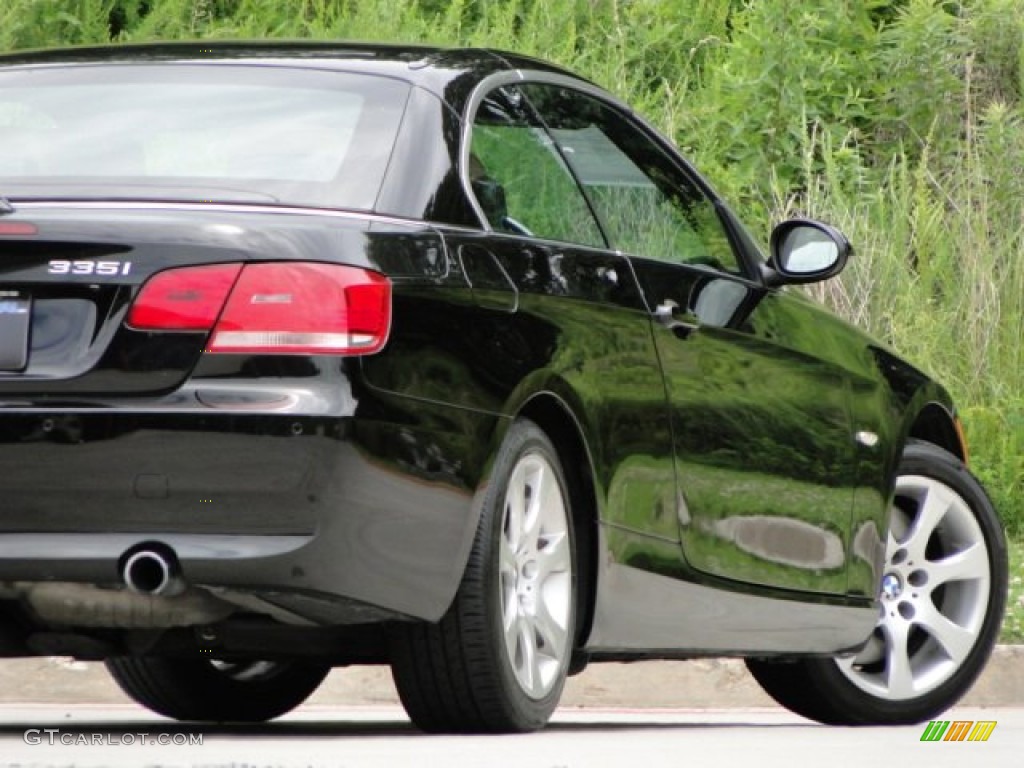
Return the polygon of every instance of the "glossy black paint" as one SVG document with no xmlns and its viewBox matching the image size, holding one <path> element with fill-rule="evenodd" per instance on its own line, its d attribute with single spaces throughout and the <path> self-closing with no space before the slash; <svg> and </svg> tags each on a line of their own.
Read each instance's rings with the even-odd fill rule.
<svg viewBox="0 0 1024 768">
<path fill-rule="evenodd" d="M 87 347 L 58 366 L 49 360 L 31 363 L 21 376 L 0 376 L 0 396 L 37 397 L 128 394 L 158 396 L 180 387 L 195 366 L 209 364 L 201 358 L 206 334 L 152 334 L 133 330 L 122 324 L 134 291 L 151 275 L 166 268 L 188 264 L 327 258 L 384 272 L 398 281 L 430 281 L 445 277 L 450 266 L 440 233 L 422 225 L 375 221 L 349 217 L 315 217 L 303 214 L 211 212 L 199 206 L 119 208 L 99 214 L 92 208 L 24 207 L 40 231 L 37 237 L 4 243 L 0 279 L 10 285 L 31 285 L 38 296 L 58 301 L 84 295 L 97 306 Z M 46 271 L 50 259 L 104 260 L 112 258 L 133 264 L 130 274 L 100 281 L 95 276 L 53 275 Z M 46 314 L 34 319 L 39 326 L 48 321 Z M 259 359 L 252 364 L 265 367 L 267 362 Z"/>
<path fill-rule="evenodd" d="M 622 254 L 611 243 L 595 248 L 495 232 L 475 214 L 461 168 L 467 118 L 475 94 L 491 76 L 592 87 L 549 65 L 505 53 L 350 45 L 205 43 L 38 52 L 0 57 L 0 67 L 65 67 L 114 62 L 225 63 L 365 72 L 401 79 L 414 86 L 373 214 L 278 206 L 17 198 L 5 220 L 37 224 L 37 237 L 0 237 L 0 289 L 25 287 L 54 302 L 85 298 L 94 306 L 93 329 L 78 353 L 0 375 L 0 582 L 80 582 L 116 588 L 118 560 L 128 548 L 155 539 L 175 549 L 188 583 L 322 625 L 442 616 L 459 584 L 495 452 L 511 420 L 525 413 L 558 436 L 593 505 L 575 510 L 578 524 L 593 526 L 590 581 L 578 643 L 607 658 L 708 653 L 826 653 L 854 646 L 870 632 L 895 464 L 907 436 L 953 436 L 951 400 L 939 385 L 793 291 L 773 287 L 763 278 L 762 257 L 729 210 L 681 157 L 673 160 L 714 201 L 742 267 L 738 274 Z M 203 334 L 143 334 L 122 324 L 128 305 L 145 278 L 162 269 L 188 264 L 293 259 L 332 261 L 380 270 L 394 281 L 393 322 L 389 343 L 379 355 L 362 358 L 209 355 Z M 135 265 L 123 279 L 66 281 L 46 273 L 48 259 L 111 257 Z M 859 432 L 878 438 L 870 447 L 857 441 Z"/>
</svg>

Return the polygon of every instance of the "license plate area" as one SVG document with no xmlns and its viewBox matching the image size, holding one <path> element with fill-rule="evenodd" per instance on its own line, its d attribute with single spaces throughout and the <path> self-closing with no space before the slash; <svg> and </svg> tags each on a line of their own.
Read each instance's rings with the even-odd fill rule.
<svg viewBox="0 0 1024 768">
<path fill-rule="evenodd" d="M 22 372 L 28 364 L 29 334 L 31 323 L 32 298 L 30 294 L 22 291 L 0 290 L 0 372 Z"/>
</svg>

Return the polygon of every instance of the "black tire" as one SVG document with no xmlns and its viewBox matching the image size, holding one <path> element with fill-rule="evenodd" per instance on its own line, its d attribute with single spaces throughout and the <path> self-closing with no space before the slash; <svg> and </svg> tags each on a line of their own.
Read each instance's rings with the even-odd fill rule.
<svg viewBox="0 0 1024 768">
<path fill-rule="evenodd" d="M 577 563 L 568 489 L 555 447 L 534 423 L 519 419 L 510 429 L 496 457 L 468 564 L 454 602 L 438 624 L 419 623 L 395 626 L 390 645 L 392 672 L 402 703 L 414 724 L 425 732 L 494 733 L 529 732 L 545 726 L 559 700 L 572 657 L 577 595 Z M 558 518 L 558 505 L 549 494 L 557 491 L 565 523 L 564 538 L 555 533 L 557 526 L 552 522 L 545 533 L 538 528 L 536 553 L 545 553 L 550 565 L 566 557 L 566 562 L 532 581 L 510 575 L 532 572 L 516 558 L 514 569 L 501 559 L 503 551 L 524 550 L 533 534 L 523 529 L 521 537 L 508 524 L 518 513 L 513 505 L 521 490 L 524 509 L 535 494 L 546 521 Z M 543 602 L 547 616 L 566 611 L 559 632 L 547 632 L 525 614 Z M 543 674 L 531 675 L 526 660 L 531 641 L 540 655 L 547 653 Z M 527 472 L 541 467 L 546 481 Z M 503 604 L 510 629 L 503 626 Z"/>
<path fill-rule="evenodd" d="M 763 689 L 781 705 L 802 716 L 828 724 L 861 725 L 889 725 L 910 724 L 932 719 L 956 703 L 971 687 L 983 669 L 999 633 L 1007 594 L 1007 552 L 1001 522 L 981 486 L 957 457 L 933 445 L 914 441 L 906 447 L 899 467 L 890 541 L 886 555 L 886 577 L 880 599 L 883 608 L 878 626 L 865 648 L 854 657 L 801 659 L 792 661 L 749 659 L 746 666 Z M 987 564 L 979 559 L 957 578 L 939 576 L 972 539 L 987 555 Z M 959 627 L 949 634 L 934 617 L 941 615 Z"/>
<path fill-rule="evenodd" d="M 295 661 L 227 663 L 206 659 L 147 657 L 118 657 L 109 659 L 105 663 L 114 680 L 129 697 L 155 713 L 183 721 L 234 722 L 262 722 L 289 712 L 307 699 L 323 680 L 330 668 L 326 665 Z"/>
</svg>

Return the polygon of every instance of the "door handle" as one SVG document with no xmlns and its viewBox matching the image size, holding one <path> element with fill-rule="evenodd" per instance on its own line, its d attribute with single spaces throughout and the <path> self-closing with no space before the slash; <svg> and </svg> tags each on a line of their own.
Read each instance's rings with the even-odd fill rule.
<svg viewBox="0 0 1024 768">
<path fill-rule="evenodd" d="M 682 312 L 677 302 L 669 299 L 657 305 L 654 311 L 654 316 L 660 325 L 672 331 L 677 337 L 685 339 L 700 327 L 699 317 L 688 311 Z"/>
</svg>

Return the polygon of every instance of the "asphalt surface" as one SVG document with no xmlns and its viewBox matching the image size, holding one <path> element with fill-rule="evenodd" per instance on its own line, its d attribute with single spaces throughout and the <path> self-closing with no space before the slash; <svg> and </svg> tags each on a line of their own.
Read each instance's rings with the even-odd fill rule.
<svg viewBox="0 0 1024 768">
<path fill-rule="evenodd" d="M 741 661 L 728 659 L 709 659 L 684 662 L 652 662 L 595 664 L 568 681 L 561 705 L 570 708 L 724 708 L 741 707 L 770 708 L 775 706 L 750 677 Z M 77 662 L 61 658 L 0 660 L 0 703 L 126 705 L 130 701 L 110 679 L 102 664 Z M 306 706 L 338 707 L 394 706 L 399 703 L 387 667 L 354 667 L 334 670 Z M 999 646 L 978 682 L 959 705 L 969 707 L 1024 707 L 1024 646 Z"/>
<path fill-rule="evenodd" d="M 749 765 L 765 768 L 828 764 L 829 768 L 878 764 L 962 768 L 966 765 L 1016 768 L 1024 763 L 1024 646 L 1000 647 L 969 696 L 943 719 L 996 722 L 988 742 L 921 742 L 924 725 L 893 728 L 833 728 L 810 723 L 771 704 L 736 659 L 594 665 L 569 682 L 560 709 L 544 732 L 522 736 L 427 736 L 413 729 L 400 707 L 386 668 L 337 669 L 307 704 L 282 719 L 255 726 L 202 726 L 178 723 L 156 716 L 129 702 L 108 677 L 102 665 L 55 658 L 0 661 L 0 765 L 27 768 L 117 768 L 124 767 L 277 768 L 287 766 L 402 766 L 514 768 L 600 768 L 616 766 Z"/>
<path fill-rule="evenodd" d="M 275 768 L 279 766 L 356 766 L 374 768 L 405 766 L 515 768 L 593 768 L 755 765 L 759 768 L 788 768 L 826 764 L 831 768 L 847 766 L 896 765 L 960 768 L 977 765 L 987 768 L 1020 767 L 1024 733 L 1024 708 L 979 709 L 957 708 L 950 718 L 997 723 L 987 742 L 921 742 L 922 726 L 890 728 L 839 728 L 816 725 L 779 711 L 742 709 L 720 710 L 559 710 L 550 726 L 540 733 L 517 736 L 427 736 L 414 731 L 398 708 L 307 708 L 270 724 L 250 727 L 186 727 L 123 707 L 0 706 L 0 765 L 28 767 L 59 766 L 119 768 L 139 766 L 225 768 Z M 154 742 L 197 739 L 203 743 L 158 745 Z"/>
</svg>

